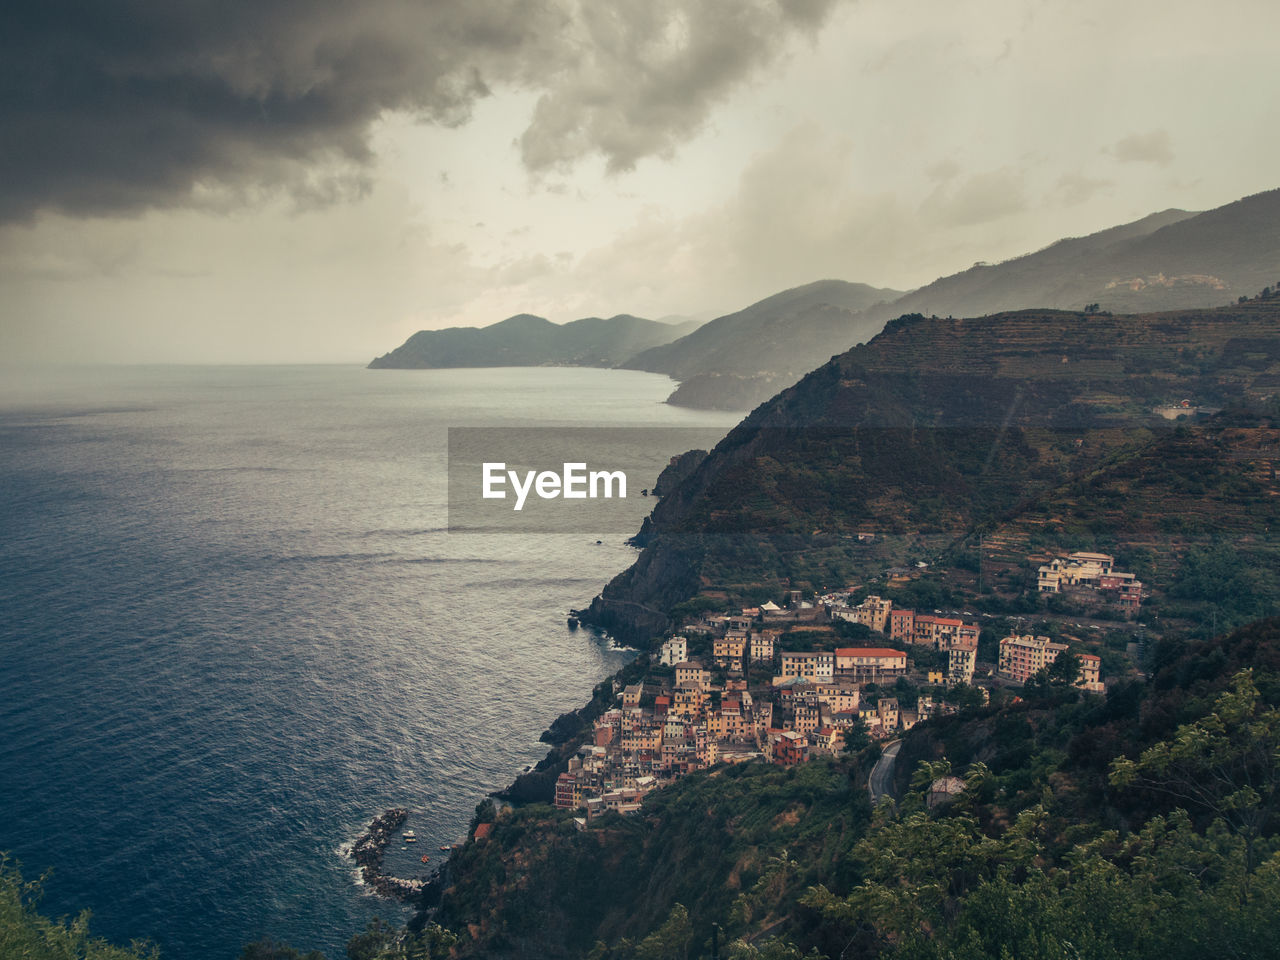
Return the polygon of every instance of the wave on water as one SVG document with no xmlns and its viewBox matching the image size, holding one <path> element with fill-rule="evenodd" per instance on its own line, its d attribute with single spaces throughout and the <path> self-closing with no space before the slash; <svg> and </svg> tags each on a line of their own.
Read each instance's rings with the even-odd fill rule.
<svg viewBox="0 0 1280 960">
<path fill-rule="evenodd" d="M 459 564 L 467 565 L 480 564 L 502 564 L 506 562 L 497 558 L 483 557 L 397 557 L 386 562 L 392 563 L 415 564 L 432 564 L 436 565 Z"/>
<path fill-rule="evenodd" d="M 434 527 L 399 529 L 387 528 L 364 531 L 360 536 L 367 538 L 384 537 L 417 537 L 429 535 L 450 533 L 450 529 L 446 526 Z"/>
</svg>

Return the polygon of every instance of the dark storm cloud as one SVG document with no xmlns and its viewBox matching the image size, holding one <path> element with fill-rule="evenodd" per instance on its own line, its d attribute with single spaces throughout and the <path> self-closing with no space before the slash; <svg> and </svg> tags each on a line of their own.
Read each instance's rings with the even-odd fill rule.
<svg viewBox="0 0 1280 960">
<path fill-rule="evenodd" d="M 668 151 L 702 124 L 713 101 L 777 55 L 793 33 L 815 31 L 838 0 L 629 0 L 605 4 L 575 0 L 39 0 L 8 0 L 0 24 L 0 221 L 21 220 L 44 208 L 76 214 L 108 214 L 190 203 L 201 192 L 283 188 L 304 202 L 322 202 L 364 189 L 371 123 L 386 111 L 408 111 L 431 123 L 462 124 L 475 100 L 501 84 L 541 90 L 544 94 L 521 144 L 524 162 L 535 171 L 599 152 L 618 170 L 644 156 Z"/>
<path fill-rule="evenodd" d="M 605 154 L 611 171 L 626 170 L 646 155 L 669 154 L 679 142 L 696 132 L 705 120 L 710 104 L 775 56 L 794 32 L 814 32 L 822 23 L 836 0 L 740 0 L 728 3 L 693 0 L 629 0 L 625 2 L 584 4 L 574 27 L 581 41 L 569 51 L 569 69 L 539 100 L 532 123 L 519 142 L 524 163 L 534 171 L 565 165 L 594 150 Z"/>
</svg>

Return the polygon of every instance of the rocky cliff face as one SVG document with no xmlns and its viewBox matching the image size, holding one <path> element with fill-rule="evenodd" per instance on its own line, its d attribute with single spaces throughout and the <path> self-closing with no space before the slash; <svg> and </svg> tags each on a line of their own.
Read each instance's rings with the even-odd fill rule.
<svg viewBox="0 0 1280 960">
<path fill-rule="evenodd" d="M 1121 447 L 1139 445 L 1171 427 L 1154 408 L 1186 399 L 1203 410 L 1261 404 L 1280 384 L 1280 304 L 1270 300 L 1221 308 L 1135 316 L 1027 311 L 964 320 L 905 317 L 890 322 L 876 339 L 839 355 L 753 412 L 657 505 L 636 539 L 645 548 L 635 564 L 612 581 L 590 607 L 587 618 L 632 642 L 644 642 L 667 627 L 674 607 L 700 592 L 733 591 L 740 586 L 816 580 L 912 559 L 925 559 L 975 526 L 999 518 L 1039 493 L 1089 471 Z M 868 530 L 879 535 L 880 550 L 860 555 L 855 535 Z"/>
</svg>

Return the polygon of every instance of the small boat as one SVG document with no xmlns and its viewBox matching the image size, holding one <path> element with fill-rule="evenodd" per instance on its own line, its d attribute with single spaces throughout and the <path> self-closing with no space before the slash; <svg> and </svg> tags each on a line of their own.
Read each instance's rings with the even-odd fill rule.
<svg viewBox="0 0 1280 960">
<path fill-rule="evenodd" d="M 429 861 L 429 856 L 425 855 L 424 855 L 420 858 L 420 862 L 425 863 Z"/>
<path fill-rule="evenodd" d="M 418 842 L 413 830 L 408 830 L 403 834 L 403 838 L 406 843 L 411 843 Z"/>
<path fill-rule="evenodd" d="M 444 844 L 446 845 L 441 845 L 439 849 L 446 852 L 451 851 L 453 848 L 451 844 Z"/>
</svg>

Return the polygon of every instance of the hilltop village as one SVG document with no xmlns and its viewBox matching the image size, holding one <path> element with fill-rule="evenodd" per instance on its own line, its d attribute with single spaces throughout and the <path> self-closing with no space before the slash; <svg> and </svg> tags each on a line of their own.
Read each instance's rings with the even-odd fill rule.
<svg viewBox="0 0 1280 960">
<path fill-rule="evenodd" d="M 848 591 L 805 598 L 800 591 L 790 591 L 783 607 L 770 601 L 732 613 L 705 613 L 689 619 L 662 643 L 643 679 L 614 691 L 620 702 L 596 719 L 589 742 L 582 745 L 555 782 L 556 807 L 584 811 L 586 820 L 610 810 L 625 814 L 638 810 L 645 795 L 685 774 L 717 764 L 763 761 L 789 765 L 863 746 L 870 740 L 888 741 L 932 716 L 956 712 L 962 704 L 988 702 L 994 689 L 1054 678 L 1089 692 L 1102 693 L 1101 657 L 1044 636 L 1014 633 L 999 639 L 997 660 L 979 671 L 980 622 L 941 613 L 896 608 L 891 601 L 873 594 L 854 604 Z M 1142 582 L 1114 568 L 1114 558 L 1106 554 L 1075 553 L 1039 567 L 1038 588 L 1041 592 L 1095 591 L 1124 611 L 1135 611 L 1142 599 Z M 841 641 L 850 635 L 862 638 L 858 645 Z"/>
</svg>

